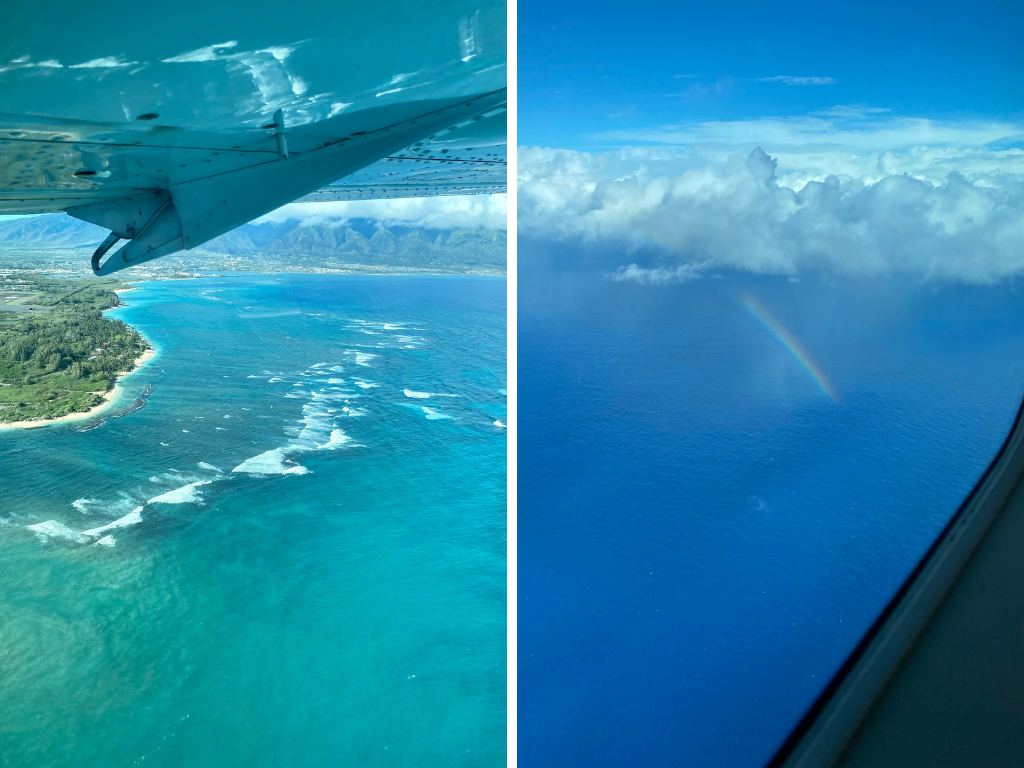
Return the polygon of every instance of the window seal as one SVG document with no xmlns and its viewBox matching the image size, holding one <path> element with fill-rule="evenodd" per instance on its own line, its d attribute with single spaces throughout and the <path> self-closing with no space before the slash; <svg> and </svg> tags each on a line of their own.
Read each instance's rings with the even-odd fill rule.
<svg viewBox="0 0 1024 768">
<path fill-rule="evenodd" d="M 834 764 L 924 629 L 1019 483 L 1024 472 L 1024 405 L 1023 401 L 1006 440 L 980 479 L 906 580 L 765 768 L 822 768 Z"/>
</svg>

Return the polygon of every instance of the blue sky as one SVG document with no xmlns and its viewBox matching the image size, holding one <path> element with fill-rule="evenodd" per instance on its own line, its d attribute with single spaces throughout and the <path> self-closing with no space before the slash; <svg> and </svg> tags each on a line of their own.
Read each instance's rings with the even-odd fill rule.
<svg viewBox="0 0 1024 768">
<path fill-rule="evenodd" d="M 921 117 L 947 122 L 990 120 L 1024 122 L 1024 44 L 1024 2 L 923 2 L 707 2 L 703 3 L 589 2 L 525 2 L 518 4 L 519 58 L 519 145 L 593 150 L 626 144 L 650 143 L 635 134 L 657 126 L 814 115 L 859 114 L 878 118 Z"/>
<path fill-rule="evenodd" d="M 652 285 L 693 279 L 731 269 L 795 276 L 810 269 L 863 275 L 906 274 L 925 279 L 990 283 L 1024 274 L 1024 2 L 735 2 L 731 3 L 567 2 L 544 4 L 530 0 L 519 4 L 518 233 L 529 238 L 604 244 L 621 259 L 612 276 Z"/>
</svg>

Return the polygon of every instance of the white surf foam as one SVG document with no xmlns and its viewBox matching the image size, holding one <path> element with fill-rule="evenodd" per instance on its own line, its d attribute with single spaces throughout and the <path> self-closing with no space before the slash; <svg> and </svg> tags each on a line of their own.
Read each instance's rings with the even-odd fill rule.
<svg viewBox="0 0 1024 768">
<path fill-rule="evenodd" d="M 249 459 L 234 468 L 232 472 L 267 476 L 284 474 L 291 468 L 286 464 L 287 458 L 286 449 L 282 447 L 265 452 Z"/>
<path fill-rule="evenodd" d="M 211 484 L 211 480 L 197 481 L 165 493 L 150 499 L 149 503 L 181 504 L 186 503 L 202 503 L 202 498 L 201 493 L 198 489 L 199 487 Z"/>
<path fill-rule="evenodd" d="M 369 362 L 378 356 L 376 354 L 361 352 L 354 350 L 345 350 L 344 354 L 356 357 L 355 358 L 355 363 L 360 366 L 366 367 L 370 367 Z"/>
<path fill-rule="evenodd" d="M 341 378 L 329 378 L 327 381 L 328 384 L 340 384 L 345 382 L 345 379 Z"/>
<path fill-rule="evenodd" d="M 141 512 L 143 508 L 140 506 L 127 515 L 106 525 L 82 532 L 82 536 L 96 536 L 105 531 L 136 524 L 142 522 Z"/>
<path fill-rule="evenodd" d="M 108 547 L 114 547 L 116 541 L 113 536 L 108 535 L 98 540 L 94 545 L 100 545 Z"/>
<path fill-rule="evenodd" d="M 458 397 L 460 396 L 455 394 L 422 392 L 405 389 L 403 391 L 405 395 L 410 398 L 425 399 L 443 397 Z"/>
<path fill-rule="evenodd" d="M 54 520 L 50 520 L 42 523 L 26 526 L 30 530 L 45 537 L 56 538 L 62 538 L 81 543 L 87 541 L 87 538 L 81 534 Z"/>
<path fill-rule="evenodd" d="M 198 465 L 201 468 L 208 470 L 217 472 L 222 474 L 222 470 L 215 466 L 206 462 L 199 462 Z"/>
<path fill-rule="evenodd" d="M 331 433 L 329 441 L 325 444 L 319 447 L 331 450 L 350 443 L 352 442 L 352 438 L 346 434 L 342 429 L 333 429 Z"/>
<path fill-rule="evenodd" d="M 428 420 L 433 420 L 452 419 L 453 417 L 422 405 L 421 407 L 425 415 Z"/>
<path fill-rule="evenodd" d="M 494 422 L 494 426 L 507 429 L 507 426 L 504 424 L 499 420 L 498 420 Z"/>
<path fill-rule="evenodd" d="M 78 511 L 84 514 L 88 514 L 88 506 L 97 503 L 98 500 L 94 499 L 82 498 L 72 502 L 72 506 Z"/>
<path fill-rule="evenodd" d="M 355 385 L 363 389 L 367 389 L 381 386 L 380 384 L 369 382 L 359 381 L 355 381 Z"/>
</svg>

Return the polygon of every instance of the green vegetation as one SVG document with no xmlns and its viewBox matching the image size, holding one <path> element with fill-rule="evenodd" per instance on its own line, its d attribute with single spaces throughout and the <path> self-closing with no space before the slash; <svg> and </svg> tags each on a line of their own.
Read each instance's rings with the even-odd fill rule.
<svg viewBox="0 0 1024 768">
<path fill-rule="evenodd" d="M 60 280 L 14 272 L 0 277 L 0 423 L 23 420 L 49 419 L 88 410 L 102 401 L 102 395 L 111 388 L 117 375 L 132 369 L 136 360 L 149 346 L 139 333 L 121 321 L 103 317 L 102 312 L 120 304 L 114 290 L 130 287 L 117 279 Z"/>
</svg>

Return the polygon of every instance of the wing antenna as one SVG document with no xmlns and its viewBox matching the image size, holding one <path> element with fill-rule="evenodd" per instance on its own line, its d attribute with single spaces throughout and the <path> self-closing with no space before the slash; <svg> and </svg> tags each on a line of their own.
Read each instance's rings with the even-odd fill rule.
<svg viewBox="0 0 1024 768">
<path fill-rule="evenodd" d="M 289 156 L 288 151 L 284 120 L 283 110 L 278 109 L 274 114 L 274 118 L 277 128 L 275 135 L 277 143 L 278 153 L 281 158 L 287 160 Z"/>
</svg>

